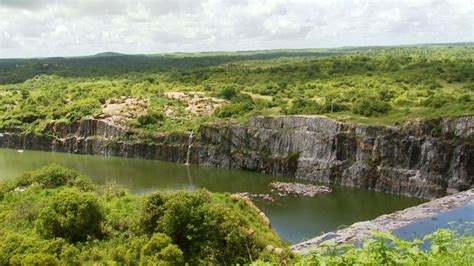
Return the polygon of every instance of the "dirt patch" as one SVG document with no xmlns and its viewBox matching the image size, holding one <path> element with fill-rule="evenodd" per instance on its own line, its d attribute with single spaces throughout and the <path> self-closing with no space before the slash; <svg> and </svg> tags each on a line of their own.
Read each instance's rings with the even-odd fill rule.
<svg viewBox="0 0 474 266">
<path fill-rule="evenodd" d="M 119 124 L 126 124 L 130 120 L 147 113 L 148 101 L 139 97 L 137 98 L 121 96 L 123 97 L 109 99 L 102 107 L 102 114 L 97 118 L 108 118 Z"/>
<path fill-rule="evenodd" d="M 191 113 L 201 116 L 207 116 L 212 114 L 219 107 L 226 102 L 225 100 L 213 97 L 205 96 L 204 92 L 167 92 L 163 94 L 168 98 L 177 100 L 185 102 L 188 106 L 185 110 Z M 170 111 L 166 116 L 171 116 L 174 114 Z"/>
</svg>

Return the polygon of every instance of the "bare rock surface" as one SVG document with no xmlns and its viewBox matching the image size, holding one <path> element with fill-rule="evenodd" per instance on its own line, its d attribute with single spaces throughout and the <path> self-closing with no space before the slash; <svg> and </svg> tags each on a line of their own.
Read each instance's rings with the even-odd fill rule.
<svg viewBox="0 0 474 266">
<path fill-rule="evenodd" d="M 225 100 L 213 97 L 205 96 L 203 92 L 165 92 L 164 95 L 168 98 L 177 100 L 182 101 L 188 104 L 188 107 L 186 107 L 186 111 L 197 115 L 206 116 L 210 115 L 219 107 L 226 102 Z"/>
<path fill-rule="evenodd" d="M 147 113 L 148 105 L 148 101 L 139 97 L 128 97 L 122 96 L 122 97 L 110 99 L 102 106 L 102 114 L 97 118 L 106 118 L 114 123 L 118 125 L 127 125 L 128 121 L 139 116 Z"/>
<path fill-rule="evenodd" d="M 259 193 L 261 194 L 255 194 L 247 192 L 241 192 L 243 193 L 238 193 L 236 194 L 242 197 L 245 197 L 252 200 L 253 199 L 260 199 L 273 202 L 274 200 L 274 198 L 269 194 Z"/>
<path fill-rule="evenodd" d="M 329 240 L 338 244 L 345 243 L 356 243 L 371 237 L 372 235 L 371 231 L 393 231 L 397 229 L 414 223 L 423 220 L 427 219 L 456 208 L 461 207 L 474 202 L 474 188 L 470 190 L 430 201 L 426 203 L 389 214 L 380 216 L 373 220 L 360 222 L 354 224 L 346 228 L 332 232 L 327 233 L 304 242 L 296 244 L 292 246 L 292 250 L 302 253 L 307 253 L 312 249 L 317 247 L 322 243 Z"/>
</svg>

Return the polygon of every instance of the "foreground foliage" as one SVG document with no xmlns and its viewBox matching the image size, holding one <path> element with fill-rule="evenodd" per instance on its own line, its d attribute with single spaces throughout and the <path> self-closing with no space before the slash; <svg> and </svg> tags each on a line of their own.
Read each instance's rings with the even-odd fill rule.
<svg viewBox="0 0 474 266">
<path fill-rule="evenodd" d="M 58 165 L 50 165 L 35 171 L 24 174 L 16 178 L 0 181 L 0 265 L 16 265 L 87 264 L 96 262 L 105 264 L 116 263 L 134 265 L 140 264 L 153 265 L 159 264 L 178 265 L 185 263 L 196 264 L 221 264 L 244 263 L 259 259 L 276 263 L 287 263 L 292 257 L 287 245 L 281 241 L 260 215 L 255 207 L 243 199 L 224 194 L 213 194 L 204 190 L 192 192 L 155 193 L 143 196 L 132 195 L 112 184 L 96 187 L 88 179 Z M 268 245 L 280 248 L 278 253 L 266 249 Z"/>
<path fill-rule="evenodd" d="M 434 233 L 413 241 L 404 241 L 389 233 L 374 233 L 375 237 L 366 241 L 362 247 L 356 247 L 349 245 L 337 245 L 329 242 L 325 245 L 312 253 L 310 256 L 302 258 L 298 264 L 307 265 L 471 265 L 474 260 L 474 236 L 460 236 L 454 231 L 446 229 L 441 229 Z"/>
<path fill-rule="evenodd" d="M 220 121 L 243 121 L 253 115 L 321 114 L 343 120 L 373 124 L 390 124 L 401 123 L 411 118 L 474 115 L 474 47 L 471 43 L 455 45 L 449 45 L 380 48 L 374 47 L 323 50 L 263 51 L 242 53 L 202 54 L 182 54 L 155 56 L 104 55 L 80 58 L 62 58 L 19 60 L 12 59 L 0 60 L 0 85 L 0 110 L 0 129 L 19 129 L 23 131 L 41 133 L 47 123 L 53 120 L 69 122 L 89 116 L 101 115 L 101 105 L 121 97 L 140 98 L 147 102 L 147 113 L 133 118 L 129 123 L 137 132 L 164 132 L 189 130 L 204 123 Z M 185 102 L 164 96 L 169 91 L 197 92 L 226 101 L 211 115 L 199 115 L 189 111 Z"/>
</svg>

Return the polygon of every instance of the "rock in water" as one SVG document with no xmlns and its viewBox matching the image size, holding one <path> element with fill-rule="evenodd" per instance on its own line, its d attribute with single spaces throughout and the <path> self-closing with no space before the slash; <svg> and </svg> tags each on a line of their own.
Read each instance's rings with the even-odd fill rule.
<svg viewBox="0 0 474 266">
<path fill-rule="evenodd" d="M 319 195 L 326 194 L 332 192 L 332 189 L 328 187 L 324 186 L 320 186 L 309 184 L 305 184 L 293 182 L 294 183 L 276 182 L 275 182 L 270 184 L 274 189 L 285 192 L 285 194 L 291 194 L 299 196 L 314 197 Z M 280 192 L 279 195 L 281 195 Z"/>
</svg>

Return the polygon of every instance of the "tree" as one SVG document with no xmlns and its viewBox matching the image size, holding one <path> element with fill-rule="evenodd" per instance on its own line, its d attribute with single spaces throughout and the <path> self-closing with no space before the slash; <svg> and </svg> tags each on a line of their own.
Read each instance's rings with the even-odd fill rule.
<svg viewBox="0 0 474 266">
<path fill-rule="evenodd" d="M 104 218 L 97 200 L 96 196 L 90 193 L 79 192 L 77 189 L 71 188 L 62 191 L 54 196 L 50 204 L 40 214 L 36 223 L 36 227 L 41 236 L 48 238 L 60 237 L 72 242 L 84 241 L 90 237 L 95 238 L 102 236 L 101 227 L 101 223 Z"/>
</svg>

